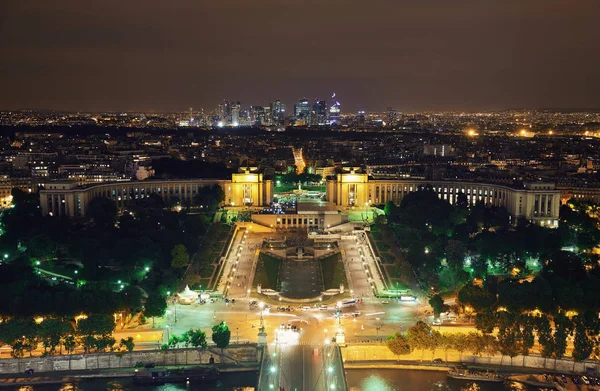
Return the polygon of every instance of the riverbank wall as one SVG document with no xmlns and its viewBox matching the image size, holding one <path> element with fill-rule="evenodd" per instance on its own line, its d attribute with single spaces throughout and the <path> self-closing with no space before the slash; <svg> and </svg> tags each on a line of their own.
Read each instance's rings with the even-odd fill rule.
<svg viewBox="0 0 600 391">
<path fill-rule="evenodd" d="M 575 362 L 571 359 L 546 359 L 538 355 L 519 356 L 511 358 L 506 356 L 497 355 L 487 356 L 478 356 L 451 350 L 437 349 L 433 351 L 414 351 L 407 355 L 396 356 L 383 344 L 370 343 L 368 344 L 348 344 L 341 348 L 342 357 L 347 368 L 356 368 L 361 363 L 368 362 L 371 367 L 379 361 L 384 369 L 386 365 L 391 365 L 395 361 L 403 361 L 431 363 L 433 359 L 438 358 L 444 361 L 444 365 L 453 365 L 457 363 L 496 367 L 528 368 L 567 373 L 585 373 L 590 369 L 600 372 L 600 363 L 596 361 Z"/>
<path fill-rule="evenodd" d="M 175 366 L 208 364 L 213 362 L 217 364 L 244 365 L 254 364 L 259 365 L 261 355 L 260 350 L 254 343 L 244 345 L 234 345 L 222 350 L 217 348 L 199 349 L 192 348 L 186 349 L 153 350 L 128 352 L 123 354 L 107 353 L 97 353 L 70 355 L 63 355 L 43 357 L 26 357 L 19 359 L 0 359 L 0 374 L 21 374 L 27 369 L 33 369 L 36 373 L 41 372 L 73 371 L 86 370 L 129 368 L 135 367 L 136 363 L 153 364 L 157 366 Z"/>
</svg>

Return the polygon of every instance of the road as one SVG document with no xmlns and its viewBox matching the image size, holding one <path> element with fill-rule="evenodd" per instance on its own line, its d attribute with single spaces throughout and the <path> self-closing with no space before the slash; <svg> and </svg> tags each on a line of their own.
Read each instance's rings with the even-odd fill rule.
<svg viewBox="0 0 600 391">
<path fill-rule="evenodd" d="M 313 346 L 276 344 L 268 348 L 269 359 L 263 367 L 259 390 L 279 389 L 280 386 L 287 391 L 332 390 L 345 390 L 344 374 L 342 362 L 338 348 L 334 345 L 317 345 Z"/>
<path fill-rule="evenodd" d="M 190 329 L 203 329 L 210 338 L 212 326 L 222 321 L 228 324 L 232 333 L 231 342 L 256 342 L 261 312 L 256 306 L 250 310 L 247 299 L 237 299 L 235 304 L 227 304 L 222 300 L 202 305 L 170 305 L 164 318 L 156 320 L 156 327 L 164 331 L 163 341 L 166 341 L 171 333 L 181 334 Z M 397 331 L 404 331 L 423 315 L 425 308 L 429 308 L 427 304 L 421 305 L 392 301 L 388 304 L 382 304 L 380 300 L 365 297 L 362 304 L 342 309 L 341 325 L 344 330 L 347 342 L 374 341 L 381 340 Z M 332 339 L 338 328 L 338 322 L 334 315 L 335 308 L 331 306 L 326 310 L 312 309 L 304 312 L 297 306 L 293 306 L 294 312 L 278 312 L 275 307 L 262 313 L 269 340 L 274 340 L 274 330 L 282 325 L 293 324 L 302 330 L 299 342 L 306 344 L 322 344 L 326 338 Z M 356 318 L 352 317 L 352 312 L 361 312 Z M 177 315 L 177 321 L 175 321 L 175 306 Z"/>
</svg>

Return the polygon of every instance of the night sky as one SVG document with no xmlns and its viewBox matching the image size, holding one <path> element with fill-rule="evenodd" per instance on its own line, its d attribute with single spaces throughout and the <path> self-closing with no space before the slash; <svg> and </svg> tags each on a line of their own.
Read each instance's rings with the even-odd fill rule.
<svg viewBox="0 0 600 391">
<path fill-rule="evenodd" d="M 328 98 L 335 91 L 344 111 L 383 110 L 390 105 L 401 111 L 422 110 L 478 110 L 514 108 L 600 108 L 600 0 L 169 0 L 74 0 L 54 1 L 0 0 L 0 109 L 33 108 L 67 110 L 137 110 L 170 111 L 192 108 L 213 110 L 221 99 L 242 101 L 242 106 L 266 104 L 277 97 L 290 107 L 297 98 Z"/>
</svg>

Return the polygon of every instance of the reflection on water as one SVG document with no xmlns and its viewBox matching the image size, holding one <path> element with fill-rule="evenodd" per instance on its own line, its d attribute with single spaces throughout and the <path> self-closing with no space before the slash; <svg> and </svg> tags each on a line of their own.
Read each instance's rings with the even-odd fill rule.
<svg viewBox="0 0 600 391">
<path fill-rule="evenodd" d="M 394 370 L 390 369 L 382 370 L 364 370 L 347 370 L 347 380 L 350 391 L 465 391 L 520 391 L 541 390 L 543 389 L 529 388 L 519 383 L 507 382 L 505 384 L 465 381 L 449 378 L 448 379 L 445 372 L 424 371 L 410 370 Z"/>
<path fill-rule="evenodd" d="M 255 386 L 257 382 L 257 373 L 253 372 L 243 372 L 239 373 L 228 373 L 224 374 L 223 379 L 215 384 L 203 384 L 199 383 L 183 384 L 170 384 L 151 386 L 135 386 L 131 378 L 99 379 L 88 379 L 79 381 L 53 385 L 43 385 L 16 387 L 13 390 L 24 391 L 127 391 L 131 390 L 136 391 L 255 391 Z"/>
<path fill-rule="evenodd" d="M 529 388 L 519 383 L 508 382 L 504 384 L 492 383 L 479 383 L 455 379 L 448 379 L 445 372 L 385 369 L 387 370 L 347 370 L 347 380 L 350 391 L 530 391 L 534 390 L 545 391 L 544 389 Z M 94 379 L 65 383 L 61 385 L 43 385 L 16 387 L 12 389 L 20 391 L 156 391 L 255 391 L 254 387 L 257 382 L 257 374 L 252 372 L 244 373 L 227 373 L 219 383 L 210 386 L 201 384 L 169 384 L 158 386 L 134 386 L 130 378 L 110 379 Z"/>
</svg>

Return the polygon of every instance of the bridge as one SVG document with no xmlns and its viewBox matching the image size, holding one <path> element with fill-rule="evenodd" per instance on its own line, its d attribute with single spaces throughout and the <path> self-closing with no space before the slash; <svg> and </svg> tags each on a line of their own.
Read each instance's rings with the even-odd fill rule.
<svg viewBox="0 0 600 391">
<path fill-rule="evenodd" d="M 258 391 L 274 390 L 279 391 L 324 391 L 328 390 L 347 391 L 344 369 L 340 349 L 336 344 L 312 345 L 304 345 L 282 344 L 275 344 L 265 345 L 259 378 Z"/>
</svg>

